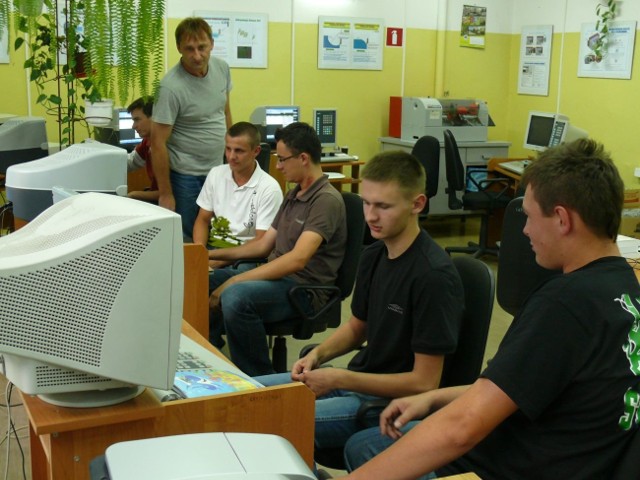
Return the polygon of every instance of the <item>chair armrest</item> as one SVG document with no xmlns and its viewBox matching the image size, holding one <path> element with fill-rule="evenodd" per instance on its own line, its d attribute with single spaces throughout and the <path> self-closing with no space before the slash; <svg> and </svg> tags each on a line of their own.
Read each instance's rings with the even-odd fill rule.
<svg viewBox="0 0 640 480">
<path fill-rule="evenodd" d="M 296 311 L 301 317 L 302 321 L 294 333 L 294 337 L 298 339 L 310 339 L 314 332 L 314 325 L 321 322 L 317 321 L 320 319 L 336 305 L 334 304 L 341 302 L 341 291 L 336 285 L 297 285 L 290 288 L 288 292 L 288 296 L 289 300 Z M 310 292 L 313 291 L 319 292 L 324 291 L 329 293 L 329 298 L 323 306 L 317 311 L 310 315 L 306 313 L 304 306 L 299 298 L 299 292 Z"/>
<path fill-rule="evenodd" d="M 377 410 L 379 411 L 378 415 L 389 404 L 391 400 L 383 398 L 376 399 L 368 400 L 361 404 L 357 411 L 356 416 L 356 422 L 360 428 L 366 428 L 371 426 L 366 422 L 366 417 L 369 412 Z"/>
<path fill-rule="evenodd" d="M 244 258 L 246 259 L 241 259 L 237 260 L 232 264 L 232 268 L 237 269 L 241 264 L 248 263 L 254 263 L 258 264 L 267 263 L 267 258 Z"/>
</svg>

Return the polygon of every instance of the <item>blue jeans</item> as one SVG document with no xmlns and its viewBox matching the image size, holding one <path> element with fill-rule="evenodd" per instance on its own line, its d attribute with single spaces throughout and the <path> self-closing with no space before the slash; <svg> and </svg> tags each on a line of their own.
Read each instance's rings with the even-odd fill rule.
<svg viewBox="0 0 640 480">
<path fill-rule="evenodd" d="M 345 390 L 334 390 L 317 398 L 315 404 L 316 408 L 315 415 L 315 448 L 324 448 L 343 447 L 352 435 L 362 429 L 356 421 L 356 413 L 361 404 L 367 400 L 379 398 L 375 396 L 357 393 Z M 256 377 L 256 380 L 266 386 L 286 384 L 292 382 L 290 373 L 279 374 Z M 366 417 L 366 424 L 372 426 L 378 424 L 378 416 L 380 412 L 376 411 Z"/>
<path fill-rule="evenodd" d="M 245 373 L 251 376 L 275 373 L 270 360 L 265 324 L 290 319 L 298 315 L 288 299 L 288 290 L 298 284 L 292 277 L 285 277 L 277 280 L 267 280 L 247 281 L 234 284 L 225 289 L 220 297 L 223 320 L 232 361 Z M 215 270 L 210 278 L 210 287 L 216 288 L 229 278 L 255 266 L 254 263 L 238 269 L 227 267 Z M 310 298 L 304 292 L 300 300 L 302 304 L 307 306 L 307 313 L 311 313 L 312 309 Z M 214 312 L 212 322 L 219 332 L 221 319 Z"/>
<path fill-rule="evenodd" d="M 206 179 L 206 176 L 196 176 L 183 174 L 170 170 L 170 180 L 175 200 L 175 211 L 181 216 L 183 235 L 184 241 L 191 241 L 193 233 L 193 228 L 199 209 L 196 201 L 199 194 Z"/>
<path fill-rule="evenodd" d="M 345 462 L 348 472 L 351 472 L 367 462 L 393 444 L 394 440 L 386 436 L 381 434 L 379 427 L 373 427 L 355 433 L 346 443 L 344 451 Z M 405 433 L 419 423 L 419 421 L 411 421 L 401 429 Z M 432 472 L 421 477 L 417 480 L 429 480 L 437 478 L 435 472 Z"/>
</svg>

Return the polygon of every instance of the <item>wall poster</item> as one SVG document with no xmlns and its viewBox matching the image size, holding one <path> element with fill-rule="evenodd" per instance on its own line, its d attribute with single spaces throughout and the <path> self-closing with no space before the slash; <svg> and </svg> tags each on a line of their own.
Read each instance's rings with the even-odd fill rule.
<svg viewBox="0 0 640 480">
<path fill-rule="evenodd" d="M 595 28 L 595 23 L 588 23 L 582 24 L 579 49 L 578 72 L 578 77 L 591 77 L 615 79 L 630 79 L 632 66 L 636 31 L 636 21 L 614 21 L 609 24 L 609 36 L 605 54 L 600 59 L 595 53 L 593 49 L 599 35 Z"/>
<path fill-rule="evenodd" d="M 485 48 L 486 18 L 488 8 L 468 5 L 464 5 L 463 10 L 461 24 L 461 29 L 460 46 L 483 49 Z"/>
<path fill-rule="evenodd" d="M 384 25 L 384 19 L 320 16 L 318 27 L 318 69 L 325 69 L 382 70 L 383 65 Z"/>
<path fill-rule="evenodd" d="M 204 11 L 195 11 L 194 15 L 202 18 L 211 26 L 214 42 L 213 55 L 226 61 L 230 67 L 249 68 L 268 68 L 268 14 L 237 13 Z"/>
<path fill-rule="evenodd" d="M 552 45 L 553 25 L 547 25 L 543 26 L 523 26 L 520 45 L 520 55 L 518 81 L 518 93 L 525 94 L 547 96 L 549 89 L 549 80 Z"/>
</svg>

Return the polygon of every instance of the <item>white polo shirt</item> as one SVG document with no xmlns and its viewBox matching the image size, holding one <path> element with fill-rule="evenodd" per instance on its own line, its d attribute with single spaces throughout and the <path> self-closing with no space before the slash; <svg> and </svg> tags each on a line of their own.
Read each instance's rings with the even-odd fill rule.
<svg viewBox="0 0 640 480">
<path fill-rule="evenodd" d="M 231 234 L 244 241 L 254 238 L 257 230 L 268 230 L 282 202 L 283 196 L 279 185 L 275 179 L 261 169 L 256 161 L 256 168 L 250 180 L 244 186 L 238 186 L 234 180 L 229 165 L 225 164 L 212 168 L 209 173 L 196 202 L 200 208 L 213 212 L 218 217 L 222 216 L 230 221 Z"/>
</svg>

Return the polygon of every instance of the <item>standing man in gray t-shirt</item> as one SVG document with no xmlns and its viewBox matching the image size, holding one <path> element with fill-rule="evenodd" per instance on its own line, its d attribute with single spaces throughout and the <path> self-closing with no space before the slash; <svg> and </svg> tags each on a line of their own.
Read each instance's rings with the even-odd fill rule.
<svg viewBox="0 0 640 480">
<path fill-rule="evenodd" d="M 211 27 L 201 18 L 186 18 L 177 26 L 175 34 L 177 49 L 181 55 L 180 62 L 169 71 L 161 81 L 158 97 L 154 106 L 151 139 L 153 155 L 153 168 L 157 179 L 159 191 L 159 205 L 175 211 L 182 216 L 183 237 L 190 239 L 198 209 L 196 199 L 210 170 L 223 162 L 225 132 L 232 124 L 229 100 L 229 93 L 232 87 L 229 66 L 223 60 L 211 56 L 213 41 Z"/>
</svg>

